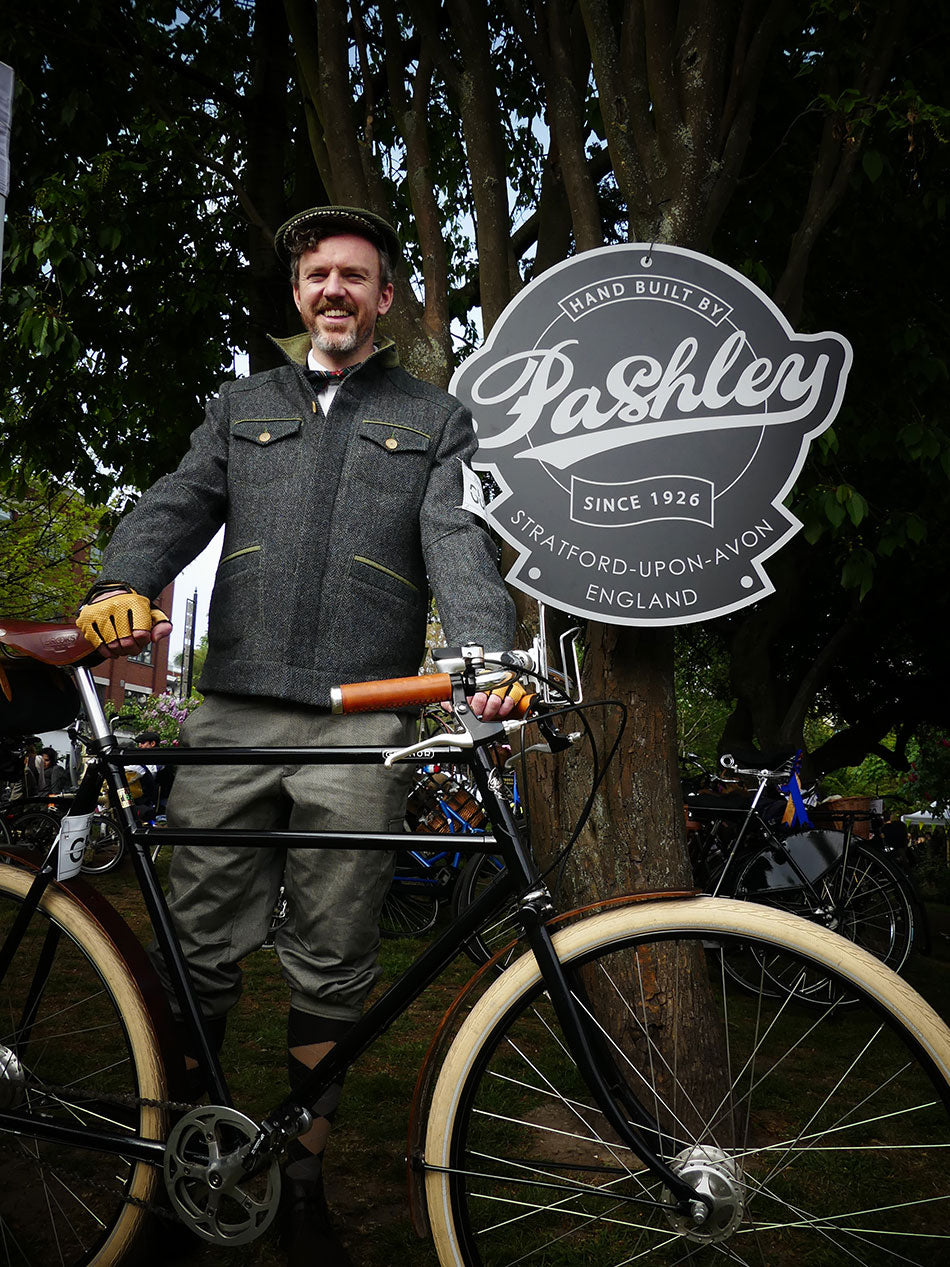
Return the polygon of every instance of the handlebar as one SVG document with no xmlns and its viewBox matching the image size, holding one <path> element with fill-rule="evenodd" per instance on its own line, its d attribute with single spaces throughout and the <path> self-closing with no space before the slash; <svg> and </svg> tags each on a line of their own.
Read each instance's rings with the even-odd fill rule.
<svg viewBox="0 0 950 1267">
<path fill-rule="evenodd" d="M 394 710 L 450 700 L 452 693 L 452 683 L 450 675 L 446 673 L 346 684 L 331 688 L 331 706 L 333 714 Z"/>
<path fill-rule="evenodd" d="M 397 710 L 452 700 L 454 685 L 463 682 L 470 694 L 479 691 L 489 692 L 496 689 L 513 685 L 521 675 L 530 676 L 538 671 L 532 653 L 517 651 L 484 654 L 480 648 L 466 647 L 457 652 L 441 649 L 434 654 L 439 667 L 450 671 L 402 678 L 386 679 L 344 684 L 331 688 L 331 709 L 334 714 Z M 517 701 L 517 711 L 524 715 L 535 696 L 530 690 Z"/>
</svg>

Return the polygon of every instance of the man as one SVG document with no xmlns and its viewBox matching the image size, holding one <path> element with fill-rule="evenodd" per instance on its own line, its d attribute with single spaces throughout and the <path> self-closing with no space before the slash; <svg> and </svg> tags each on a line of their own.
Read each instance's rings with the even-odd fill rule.
<svg viewBox="0 0 950 1267">
<path fill-rule="evenodd" d="M 222 385 L 178 470 L 155 485 L 121 523 L 103 559 L 103 575 L 79 615 L 80 628 L 113 655 L 130 654 L 171 631 L 166 617 L 148 602 L 225 524 L 225 539 L 210 608 L 208 654 L 200 685 L 207 701 L 185 724 L 182 741 L 197 745 L 401 745 L 411 741 L 412 720 L 391 713 L 330 718 L 329 689 L 340 682 L 413 674 L 422 658 L 431 583 L 449 643 L 507 647 L 513 640 L 513 607 L 497 572 L 495 547 L 476 517 L 463 507 L 463 471 L 476 446 L 470 417 L 457 400 L 403 371 L 392 342 L 376 338 L 376 324 L 393 302 L 392 266 L 401 248 L 390 225 L 359 208 L 321 207 L 294 216 L 276 234 L 276 248 L 291 264 L 293 296 L 307 333 L 277 342 L 287 362 L 278 369 Z M 379 912 L 391 874 L 391 859 L 376 852 L 176 849 L 170 875 L 170 907 L 204 1008 L 218 1034 L 241 989 L 240 959 L 261 944 L 281 881 L 290 898 L 291 916 L 275 945 L 292 994 L 287 1041 L 292 1082 L 316 1063 L 356 1020 L 375 976 Z M 397 830 L 403 818 L 409 769 L 394 776 L 375 767 L 181 767 L 167 809 L 170 826 Z M 328 1225 L 321 1191 L 322 1158 L 338 1094 L 328 1096 L 289 1169 L 289 1263 L 345 1264 L 351 1261 Z M 477 695 L 471 703 L 487 717 L 506 713 L 511 702 Z"/>
<path fill-rule="evenodd" d="M 134 808 L 137 821 L 146 822 L 154 818 L 164 807 L 160 806 L 159 773 L 161 768 L 156 765 L 143 764 L 126 766 L 126 774 L 137 776 L 142 795 L 136 802 Z M 158 732 L 149 730 L 141 733 L 133 739 L 138 749 L 149 750 L 159 746 L 161 738 Z"/>
<path fill-rule="evenodd" d="M 33 736 L 23 738 L 22 777 L 12 783 L 8 799 L 12 801 L 36 797 L 46 791 L 45 772 L 46 768 L 45 763 L 37 754 L 41 744 L 39 737 Z"/>
<path fill-rule="evenodd" d="M 52 796 L 60 795 L 69 792 L 72 786 L 69 774 L 59 763 L 59 754 L 51 747 L 46 747 L 41 750 L 41 755 L 44 765 L 45 782 L 47 793 Z"/>
</svg>

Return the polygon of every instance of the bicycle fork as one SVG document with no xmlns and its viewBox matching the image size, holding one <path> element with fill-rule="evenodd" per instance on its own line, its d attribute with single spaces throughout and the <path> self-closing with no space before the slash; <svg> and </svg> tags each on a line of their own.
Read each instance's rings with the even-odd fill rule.
<svg viewBox="0 0 950 1267">
<path fill-rule="evenodd" d="M 633 1094 L 610 1059 L 592 1017 L 586 1014 L 569 982 L 545 923 L 552 913 L 549 891 L 537 882 L 536 870 L 522 843 L 511 811 L 499 788 L 499 773 L 484 749 L 477 749 L 473 755 L 473 772 L 496 836 L 510 865 L 514 861 L 522 890 L 530 888 L 519 904 L 518 917 L 537 962 L 561 1029 L 579 1072 L 599 1108 L 624 1145 L 663 1183 L 675 1202 L 670 1213 L 689 1220 L 697 1229 L 703 1225 L 713 1212 L 713 1200 L 695 1188 L 662 1160 L 663 1137 L 658 1125 Z M 610 1073 L 605 1077 L 604 1066 L 609 1066 Z"/>
</svg>

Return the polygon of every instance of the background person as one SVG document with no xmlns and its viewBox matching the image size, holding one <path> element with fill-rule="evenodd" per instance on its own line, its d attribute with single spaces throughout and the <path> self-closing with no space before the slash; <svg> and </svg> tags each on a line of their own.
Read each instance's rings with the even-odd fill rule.
<svg viewBox="0 0 950 1267">
<path fill-rule="evenodd" d="M 207 699 L 182 728 L 182 742 L 205 746 L 404 745 L 413 740 L 413 718 L 395 714 L 329 715 L 329 689 L 341 682 L 414 674 L 422 661 L 431 584 L 449 645 L 511 646 L 514 634 L 513 605 L 497 572 L 497 551 L 481 521 L 464 506 L 464 471 L 476 448 L 470 416 L 456 399 L 402 370 L 393 342 L 376 336 L 376 324 L 393 303 L 392 265 L 400 246 L 389 224 L 362 208 L 316 207 L 293 217 L 276 234 L 277 251 L 290 264 L 293 296 L 307 333 L 276 342 L 286 361 L 280 368 L 222 385 L 177 472 L 158 481 L 119 526 L 103 559 L 103 574 L 80 613 L 79 624 L 91 641 L 120 656 L 169 634 L 167 618 L 145 596 L 159 593 L 225 524 L 225 539 L 210 608 L 208 653 L 199 687 Z M 319 1060 L 357 1019 L 376 974 L 378 916 L 391 877 L 392 858 L 379 852 L 176 848 L 170 869 L 170 908 L 204 1009 L 218 1035 L 241 989 L 240 959 L 263 943 L 281 881 L 290 899 L 290 918 L 274 940 L 291 996 L 287 1043 L 292 1083 Z M 184 827 L 400 830 L 411 768 L 394 774 L 377 767 L 181 767 L 167 808 L 169 826 Z M 339 1094 L 338 1087 L 326 1099 L 286 1173 L 288 1262 L 328 1267 L 352 1261 L 328 1224 L 322 1190 L 322 1155 Z M 488 718 L 509 711 L 512 702 L 479 694 L 471 703 Z"/>
<path fill-rule="evenodd" d="M 40 755 L 44 764 L 44 769 L 46 792 L 52 796 L 60 795 L 69 792 L 72 787 L 72 782 L 66 769 L 59 764 L 59 755 L 52 747 L 44 747 Z"/>
<path fill-rule="evenodd" d="M 159 766 L 152 764 L 137 764 L 126 767 L 127 774 L 135 777 L 138 781 L 141 793 L 133 808 L 137 820 L 141 822 L 152 820 L 157 815 L 160 796 L 159 787 Z M 145 752 L 160 745 L 160 735 L 154 731 L 145 731 L 133 739 L 137 747 Z"/>
</svg>

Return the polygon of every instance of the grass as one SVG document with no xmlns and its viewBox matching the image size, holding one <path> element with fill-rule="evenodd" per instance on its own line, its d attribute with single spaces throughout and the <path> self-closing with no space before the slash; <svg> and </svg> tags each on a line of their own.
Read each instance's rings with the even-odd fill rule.
<svg viewBox="0 0 950 1267">
<path fill-rule="evenodd" d="M 416 1237 L 409 1218 L 405 1163 L 407 1122 L 416 1079 L 435 1026 L 471 972 L 466 960 L 455 965 L 446 979 L 435 984 L 358 1063 L 349 1075 L 328 1156 L 326 1190 L 354 1259 L 365 1267 L 386 1267 L 411 1260 L 414 1267 L 438 1267 L 431 1243 Z M 222 1057 L 237 1107 L 252 1117 L 261 1114 L 285 1092 L 285 1023 L 288 995 L 273 951 L 262 951 L 245 961 L 245 994 L 232 1015 Z M 950 906 L 931 905 L 932 954 L 915 956 L 907 977 L 943 1016 L 950 1014 Z M 185 1264 L 203 1262 L 268 1267 L 284 1263 L 275 1239 L 269 1234 L 254 1244 L 225 1251 L 201 1245 L 177 1259 Z M 143 936 L 144 921 L 131 875 L 123 868 L 96 883 Z M 418 941 L 384 941 L 379 990 L 406 968 L 418 951 Z M 799 1068 L 789 1074 L 789 1094 L 808 1070 Z M 160 1250 L 148 1260 L 163 1263 L 170 1257 Z M 822 1062 L 827 1052 L 814 1052 L 813 1060 Z"/>
</svg>

